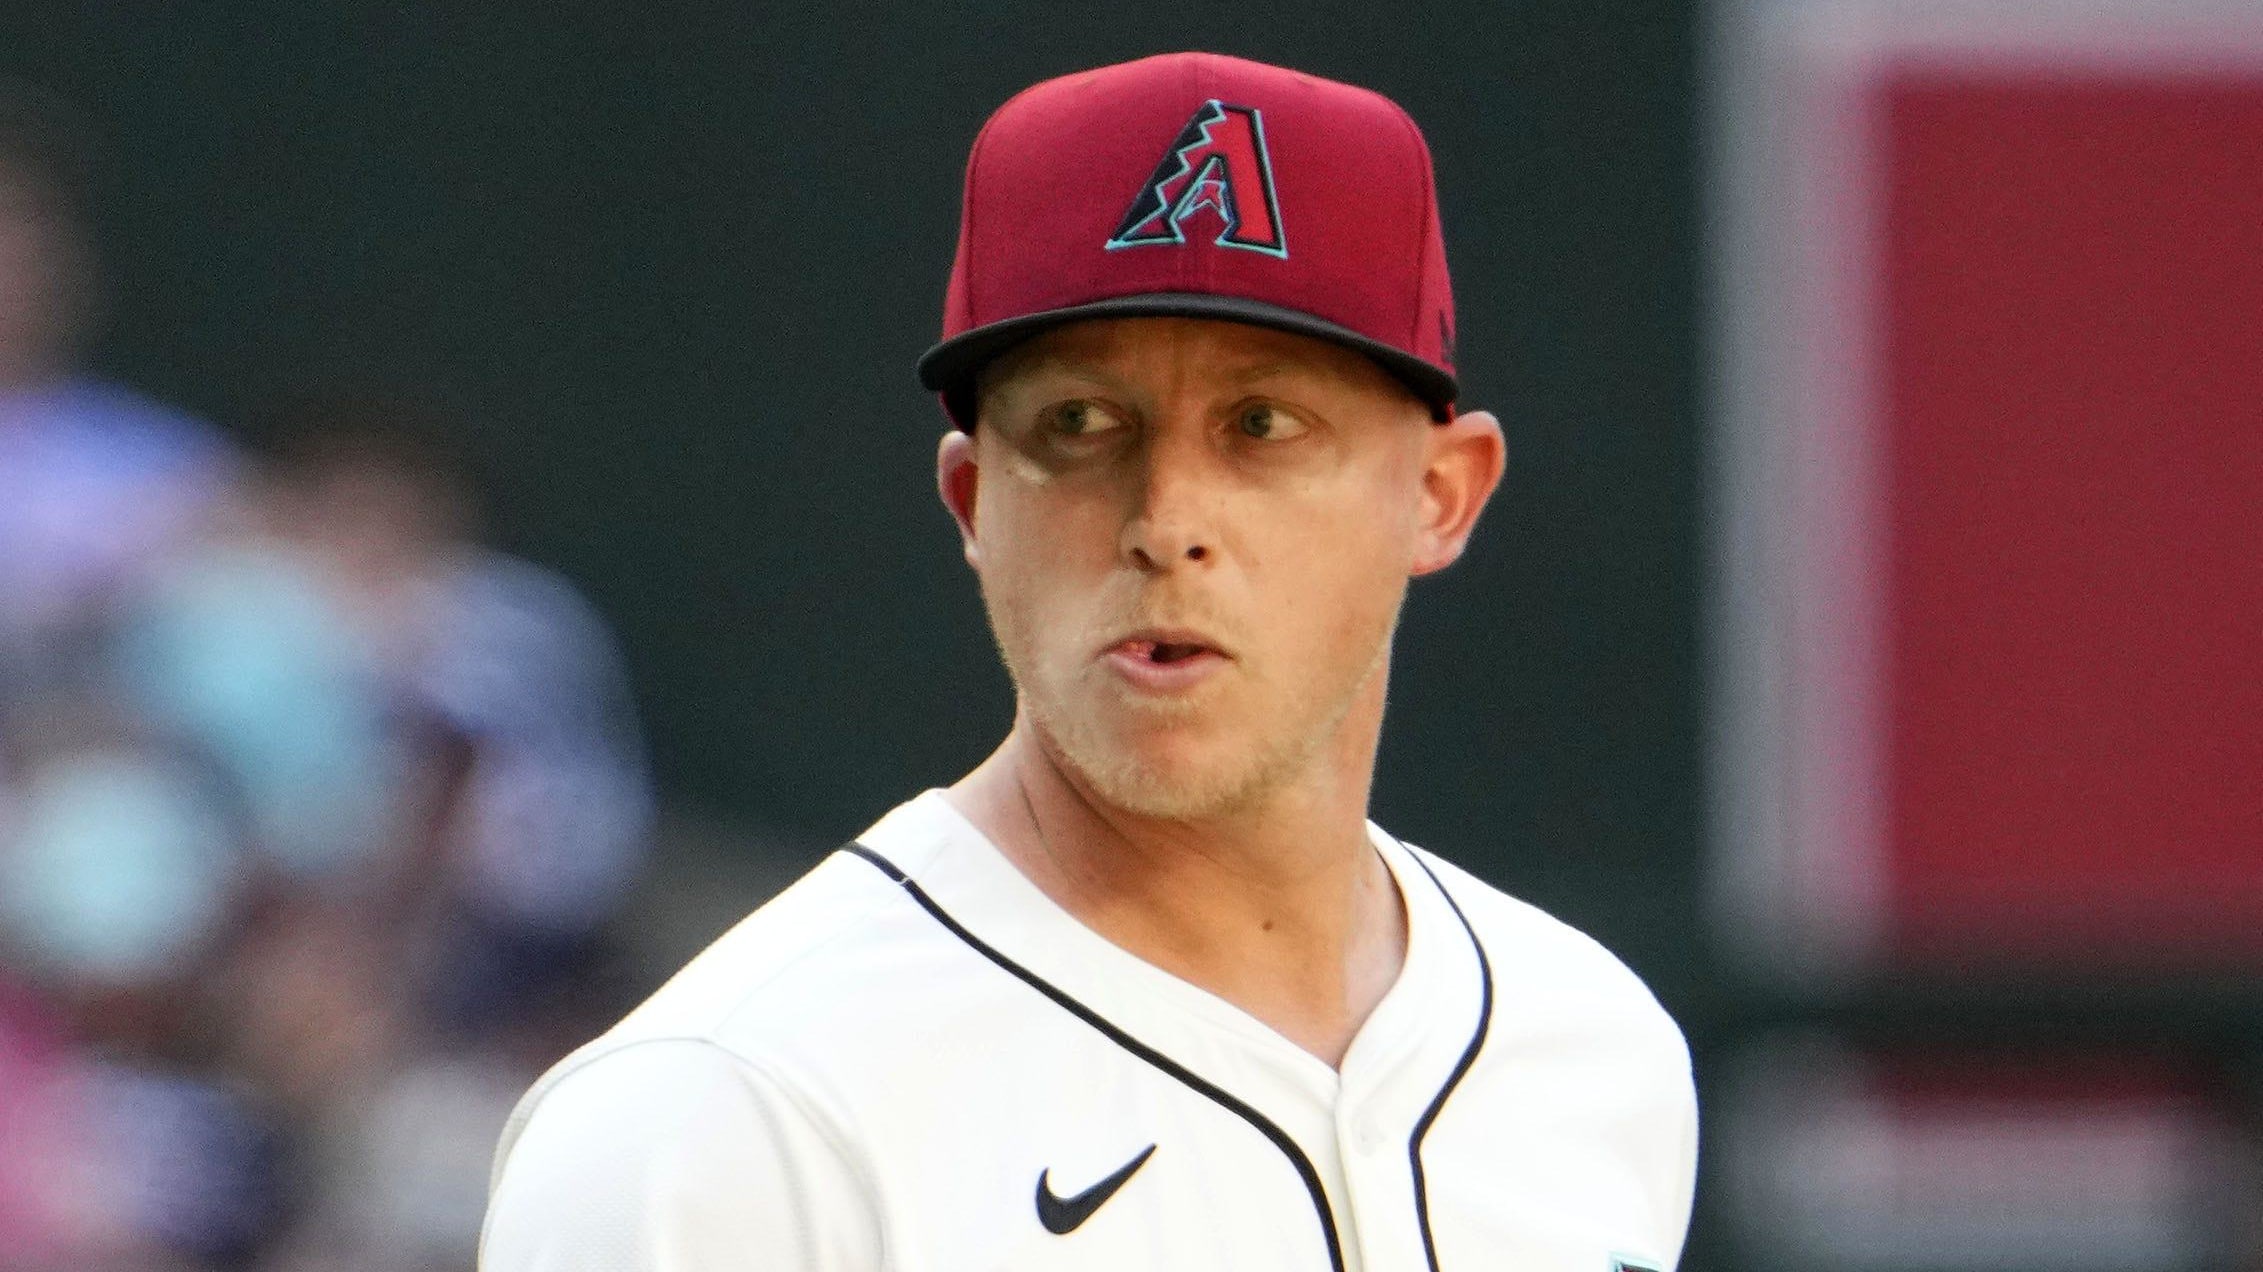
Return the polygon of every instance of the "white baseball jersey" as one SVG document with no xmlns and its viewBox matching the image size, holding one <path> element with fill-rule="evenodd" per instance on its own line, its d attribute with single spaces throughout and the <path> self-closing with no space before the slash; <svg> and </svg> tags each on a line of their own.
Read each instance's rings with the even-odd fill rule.
<svg viewBox="0 0 2263 1272">
<path fill-rule="evenodd" d="M 1369 834 L 1404 898 L 1409 931 L 1403 970 L 1335 1069 L 1229 1004 L 1113 946 L 1047 898 L 936 791 L 898 808 L 719 940 L 614 1029 L 560 1063 L 523 1098 L 499 1146 L 481 1258 L 484 1272 L 1038 1272 L 1425 1272 L 1672 1270 L 1686 1230 L 1695 1169 L 1695 1104 L 1687 1052 L 1677 1028 L 1634 975 L 1587 937 L 1374 828 Z"/>
</svg>

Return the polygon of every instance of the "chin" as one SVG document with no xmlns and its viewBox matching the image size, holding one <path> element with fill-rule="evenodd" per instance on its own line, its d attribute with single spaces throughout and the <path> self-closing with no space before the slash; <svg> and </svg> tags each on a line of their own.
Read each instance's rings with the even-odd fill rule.
<svg viewBox="0 0 2263 1272">
<path fill-rule="evenodd" d="M 1281 781 L 1305 748 L 1285 744 L 1281 739 L 1225 738 L 1187 722 L 1160 725 L 1150 722 L 1114 727 L 1086 719 L 1072 719 L 1047 728 L 1057 754 L 1103 802 L 1136 816 L 1169 821 L 1198 821 L 1232 814 L 1252 807 Z"/>
<path fill-rule="evenodd" d="M 1172 772 L 1137 762 L 1086 764 L 1071 758 L 1092 791 L 1107 805 L 1139 817 L 1160 821 L 1197 822 L 1237 813 L 1255 804 L 1263 784 L 1212 772 Z"/>
</svg>

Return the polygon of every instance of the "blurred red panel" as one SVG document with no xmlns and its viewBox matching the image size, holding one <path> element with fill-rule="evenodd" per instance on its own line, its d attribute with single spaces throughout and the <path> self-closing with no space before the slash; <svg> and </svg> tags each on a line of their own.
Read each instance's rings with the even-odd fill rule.
<svg viewBox="0 0 2263 1272">
<path fill-rule="evenodd" d="M 2152 76 L 1910 68 L 1884 77 L 1881 392 L 1889 594 L 1886 669 L 1889 880 L 1898 945 L 1917 955 L 1985 945 L 2049 955 L 2110 939 L 2109 961 L 2183 961 L 2263 951 L 2263 79 L 2167 72 Z"/>
</svg>

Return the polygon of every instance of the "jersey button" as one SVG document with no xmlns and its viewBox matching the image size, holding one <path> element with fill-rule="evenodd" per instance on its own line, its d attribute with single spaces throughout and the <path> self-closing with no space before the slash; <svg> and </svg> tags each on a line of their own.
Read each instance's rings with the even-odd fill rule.
<svg viewBox="0 0 2263 1272">
<path fill-rule="evenodd" d="M 1358 1122 L 1355 1134 L 1355 1145 L 1361 1153 L 1372 1156 L 1384 1150 L 1388 1145 L 1388 1140 L 1382 1128 L 1377 1121 L 1371 1118 L 1363 1118 Z"/>
</svg>

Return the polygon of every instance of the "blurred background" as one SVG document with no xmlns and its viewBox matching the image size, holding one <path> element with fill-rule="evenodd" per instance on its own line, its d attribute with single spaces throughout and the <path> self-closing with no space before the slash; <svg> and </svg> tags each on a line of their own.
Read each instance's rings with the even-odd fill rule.
<svg viewBox="0 0 2263 1272">
<path fill-rule="evenodd" d="M 965 149 L 991 107 L 1037 78 L 1176 47 L 1243 53 L 1375 87 L 1407 105 L 1432 141 L 1459 300 L 1465 400 L 1502 414 L 1513 451 L 1508 480 L 1465 562 L 1419 588 L 1403 623 L 1375 816 L 1596 935 L 1642 972 L 1692 1036 L 1706 1108 L 1706 1170 L 1686 1268 L 2191 1272 L 2263 1267 L 2263 133 L 2263 18 L 2252 4 L 2087 0 L 2009 7 L 1896 0 L 1245 5 L 1117 12 L 1023 3 L 953 6 L 266 4 L 140 6 L 19 1 L 0 10 L 0 1268 L 396 1272 L 469 1268 L 494 1136 L 519 1089 L 747 910 L 909 792 L 954 780 L 1007 726 L 1011 702 L 929 473 L 941 415 L 910 374 L 937 327 Z"/>
</svg>

